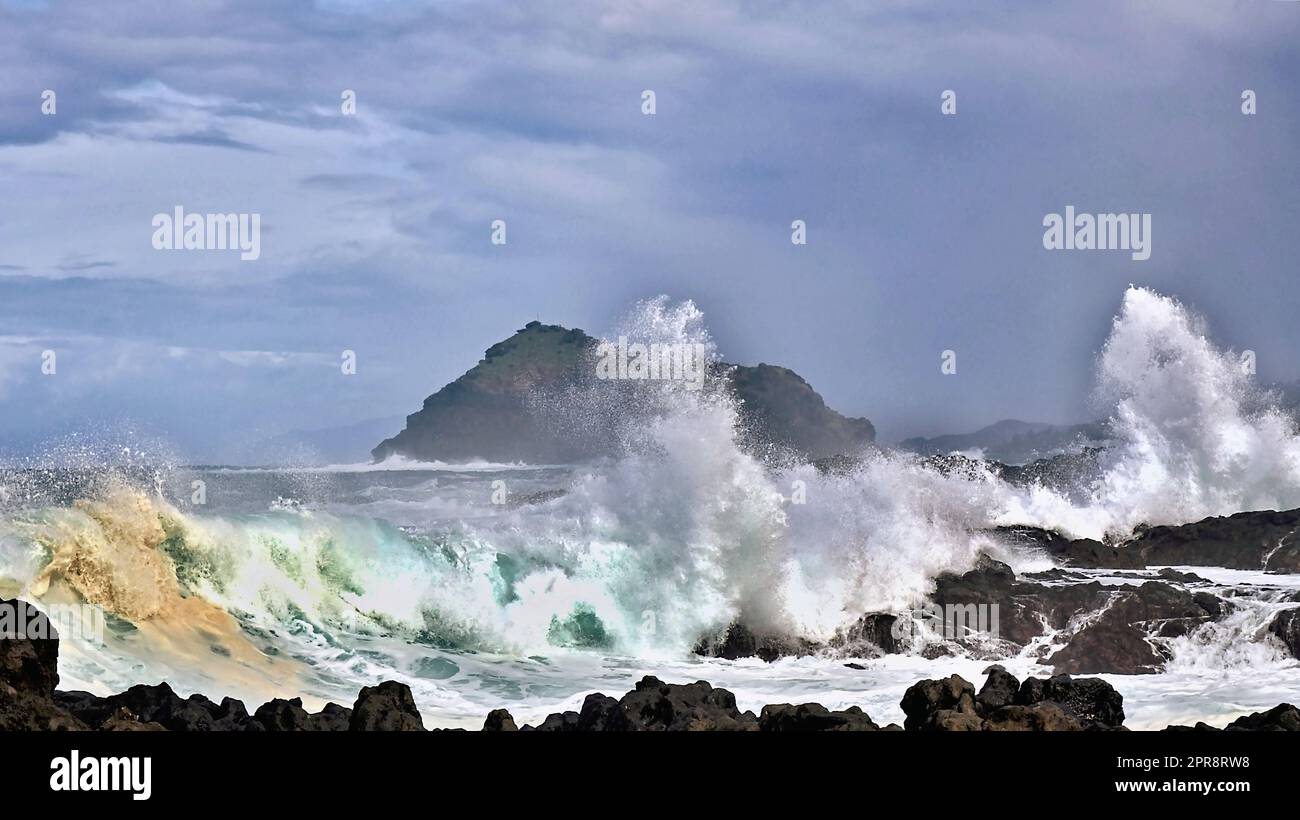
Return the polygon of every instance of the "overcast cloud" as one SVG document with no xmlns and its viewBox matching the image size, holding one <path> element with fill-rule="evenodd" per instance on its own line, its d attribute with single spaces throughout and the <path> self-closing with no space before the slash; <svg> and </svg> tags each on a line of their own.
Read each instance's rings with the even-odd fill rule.
<svg viewBox="0 0 1300 820">
<path fill-rule="evenodd" d="M 1295 234 L 1300 186 L 1299 3 L 735 2 L 302 2 L 76 3 L 0 0 L 0 448 L 13 455 L 72 431 L 111 427 L 160 443 L 187 461 L 257 461 L 249 446 L 265 436 L 404 414 L 476 362 L 484 349 L 532 319 L 606 331 L 632 301 L 660 293 L 696 300 L 729 360 L 790 365 L 840 411 L 873 419 L 884 438 L 968 430 L 1004 417 L 1063 422 L 1086 420 L 1092 361 L 1128 283 L 1150 285 L 1198 308 L 1224 345 L 1256 350 L 1261 379 L 1300 377 Z M 1153 254 L 1143 263 L 1124 253 L 1052 253 L 1042 249 L 1042 216 L 1065 208 L 1152 213 Z M 151 217 L 179 205 L 191 212 L 261 213 L 261 258 L 241 263 L 238 253 L 154 251 Z M 959 378 L 940 375 L 940 352 L 958 350 Z M 508 220 L 508 245 L 488 242 L 492 219 Z M 791 220 L 808 221 L 808 245 L 789 243 Z M 41 375 L 42 350 L 58 351 L 58 377 Z M 342 350 L 357 351 L 357 376 L 340 377 Z M 940 115 L 942 90 L 958 92 L 958 115 Z M 357 116 L 340 114 L 342 90 L 356 90 Z M 1242 116 L 1240 94 L 1255 90 L 1259 114 Z M 657 115 L 641 115 L 642 90 L 657 92 Z M 43 90 L 57 92 L 57 114 L 41 114 Z"/>
</svg>

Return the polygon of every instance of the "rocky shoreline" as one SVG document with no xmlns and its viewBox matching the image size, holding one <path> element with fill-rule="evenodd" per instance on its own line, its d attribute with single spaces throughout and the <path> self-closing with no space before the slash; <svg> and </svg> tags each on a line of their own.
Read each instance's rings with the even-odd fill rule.
<svg viewBox="0 0 1300 820">
<path fill-rule="evenodd" d="M 743 622 L 732 623 L 717 634 L 706 636 L 695 647 L 696 654 L 730 659 L 757 657 L 766 660 L 832 651 L 864 658 L 909 652 L 931 658 L 960 654 L 992 661 L 1020 654 L 1030 646 L 1038 661 L 1058 674 L 1158 674 L 1170 659 L 1169 643 L 1205 624 L 1224 620 L 1241 606 L 1234 593 L 1215 594 L 1212 582 L 1172 566 L 1209 566 L 1283 576 L 1300 572 L 1300 510 L 1241 513 L 1177 526 L 1139 527 L 1128 539 L 1114 543 L 1066 538 L 1055 532 L 1026 526 L 997 528 L 984 534 L 1016 551 L 1037 550 L 1058 565 L 1047 571 L 1017 574 L 1006 564 L 983 553 L 969 572 L 939 574 L 926 605 L 949 610 L 997 607 L 998 623 L 992 634 L 958 635 L 920 645 L 906 637 L 916 632 L 906 613 L 868 612 L 825 644 L 754 632 Z M 1258 639 L 1278 641 L 1287 654 L 1300 660 L 1300 605 L 1300 591 L 1282 592 L 1278 602 L 1286 606 L 1259 630 Z M 1096 579 L 1095 570 L 1109 570 L 1105 583 Z"/>
<path fill-rule="evenodd" d="M 518 726 L 509 712 L 501 708 L 486 715 L 483 731 L 1039 731 L 1125 731 L 1123 697 L 1108 683 L 1098 678 L 1073 678 L 1067 675 L 1019 680 L 999 665 L 992 665 L 980 690 L 959 676 L 917 682 L 906 691 L 900 704 L 906 717 L 903 725 L 879 725 L 857 706 L 834 712 L 817 703 L 766 705 L 756 714 L 738 709 L 733 693 L 706 683 L 668 684 L 647 675 L 619 700 L 597 692 L 587 696 L 580 710 L 551 714 L 537 726 Z M 362 689 L 351 708 L 330 702 L 318 713 L 307 713 L 300 699 L 273 699 L 250 714 L 242 702 L 228 697 L 217 704 L 199 693 L 182 699 L 167 683 L 134 686 L 122 693 L 101 697 L 86 692 L 57 690 L 58 639 L 0 636 L 0 731 L 424 731 L 424 724 L 408 685 L 391 680 Z M 1225 731 L 1300 731 L 1300 708 L 1282 703 L 1274 709 L 1241 717 L 1224 727 Z M 1 605 L 20 611 L 25 624 L 38 624 L 45 616 L 25 601 L 0 601 Z M 1169 726 L 1168 731 L 1219 731 L 1200 722 L 1195 727 Z"/>
</svg>

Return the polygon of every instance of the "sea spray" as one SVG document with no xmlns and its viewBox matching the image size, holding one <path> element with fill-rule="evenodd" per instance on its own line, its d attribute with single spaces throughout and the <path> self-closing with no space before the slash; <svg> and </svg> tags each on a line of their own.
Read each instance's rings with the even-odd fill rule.
<svg viewBox="0 0 1300 820">
<path fill-rule="evenodd" d="M 1113 444 L 1101 456 L 1101 477 L 1089 487 L 1090 502 L 1068 504 L 1059 495 L 1036 488 L 1021 498 L 1013 498 L 1003 523 L 1034 523 L 1076 536 L 1123 540 L 1140 524 L 1175 524 L 1244 511 L 1300 508 L 1300 440 L 1293 415 L 1277 407 L 1274 398 L 1260 389 L 1232 351 L 1214 347 L 1203 320 L 1177 301 L 1140 287 L 1129 287 L 1097 363 L 1095 401 L 1108 415 Z"/>
<path fill-rule="evenodd" d="M 1083 489 L 1083 502 L 1041 486 L 1010 486 L 985 464 L 949 471 L 912 455 L 867 452 L 837 471 L 761 462 L 737 442 L 747 434 L 698 308 L 657 299 L 638 306 L 613 333 L 647 343 L 703 345 L 713 366 L 700 390 L 676 380 L 598 380 L 595 376 L 565 394 L 558 406 L 575 432 L 612 436 L 622 457 L 554 472 L 485 464 L 405 479 L 410 468 L 386 478 L 372 467 L 326 475 L 287 471 L 202 470 L 213 498 L 243 497 L 248 509 L 215 511 L 164 500 L 147 468 L 124 476 L 130 491 L 80 479 L 9 504 L 0 523 L 0 576 L 6 590 L 36 596 L 76 563 L 52 559 L 57 554 L 94 558 L 113 582 L 103 599 L 127 637 L 102 651 L 70 646 L 67 679 L 99 690 L 162 677 L 201 684 L 204 656 L 240 650 L 203 611 L 182 605 L 178 596 L 233 615 L 246 644 L 287 669 L 311 670 L 304 692 L 344 693 L 390 675 L 412 680 L 426 709 L 471 710 L 478 703 L 523 698 L 532 687 L 572 693 L 621 669 L 682 664 L 699 638 L 739 620 L 752 628 L 824 643 L 866 611 L 906 612 L 925 601 L 939 572 L 968 570 L 982 551 L 1022 568 L 1028 561 L 987 533 L 992 525 L 1034 523 L 1079 535 L 1123 537 L 1139 522 L 1170 523 L 1258 506 L 1300 506 L 1291 419 L 1261 401 L 1229 353 L 1215 350 L 1190 312 L 1173 301 L 1136 287 L 1128 292 L 1098 364 L 1099 395 L 1107 401 L 1118 443 L 1103 458 L 1100 481 Z M 1175 666 L 1242 639 L 1233 626 L 1229 633 L 1197 633 L 1209 646 L 1177 643 Z M 160 625 L 172 643 L 148 648 L 130 637 L 131 622 Z M 492 505 L 486 486 L 504 479 L 516 500 L 539 488 L 541 500 Z M 41 473 L 43 485 L 72 473 Z M 175 637 L 189 625 L 193 647 Z M 130 562 L 102 560 L 125 550 Z"/>
</svg>

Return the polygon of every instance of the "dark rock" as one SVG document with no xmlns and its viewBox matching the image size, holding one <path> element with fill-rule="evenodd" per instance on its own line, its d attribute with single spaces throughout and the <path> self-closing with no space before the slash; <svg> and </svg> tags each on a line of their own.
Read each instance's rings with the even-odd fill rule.
<svg viewBox="0 0 1300 820">
<path fill-rule="evenodd" d="M 1193 573 L 1183 572 L 1176 570 L 1171 567 L 1164 567 L 1156 573 L 1158 577 L 1164 580 L 1187 584 L 1206 584 L 1211 583 L 1206 579 Z"/>
<path fill-rule="evenodd" d="M 1068 674 L 1090 674 L 1103 673 L 1126 674 L 1157 674 L 1168 658 L 1152 643 L 1147 633 L 1139 628 L 1107 619 L 1088 625 L 1070 638 L 1066 647 L 1053 654 L 1047 661 L 1057 672 Z"/>
<path fill-rule="evenodd" d="M 1136 586 L 1125 586 L 1114 592 L 1097 617 L 1091 619 L 1070 637 L 1066 646 L 1047 660 L 1058 672 L 1068 674 L 1152 674 L 1160 671 L 1167 659 L 1167 649 L 1151 639 L 1158 637 L 1174 637 L 1206 622 L 1222 616 L 1224 609 L 1219 598 L 1204 592 L 1192 593 L 1162 582 L 1149 582 Z"/>
<path fill-rule="evenodd" d="M 983 671 L 988 676 L 984 685 L 980 690 L 976 698 L 977 707 L 981 714 L 987 714 L 997 709 L 1010 705 L 1014 702 L 1020 687 L 1020 681 L 999 665 L 994 665 Z"/>
<path fill-rule="evenodd" d="M 490 712 L 487 716 L 483 727 L 483 731 L 517 731 L 518 728 L 511 714 L 505 709 L 497 709 Z"/>
<path fill-rule="evenodd" d="M 579 730 L 579 712 L 567 711 L 563 713 L 554 713 L 550 715 L 537 727 L 535 731 L 550 732 L 566 732 Z M 525 729 L 531 729 L 527 725 Z"/>
<path fill-rule="evenodd" d="M 757 722 L 752 714 L 738 712 L 733 694 L 724 689 L 714 688 L 705 682 L 681 685 L 664 683 L 648 675 L 620 700 L 597 693 L 587 696 L 580 712 L 568 712 L 549 715 L 535 731 L 678 731 L 757 730 Z"/>
<path fill-rule="evenodd" d="M 346 731 L 350 729 L 351 716 L 352 710 L 335 703 L 327 703 L 320 713 L 312 714 L 304 711 L 300 697 L 287 700 L 274 699 L 258 708 L 252 719 L 268 731 Z M 240 711 L 244 709 L 242 703 L 234 701 Z"/>
<path fill-rule="evenodd" d="M 1239 718 L 1228 725 L 1224 730 L 1231 731 L 1300 731 L 1300 710 L 1290 704 L 1281 704 L 1266 712 L 1256 713 Z"/>
<path fill-rule="evenodd" d="M 1007 705 L 992 711 L 984 721 L 983 727 L 984 731 L 1082 731 L 1085 727 L 1076 717 L 1052 702 L 1041 702 L 1031 705 Z"/>
<path fill-rule="evenodd" d="M 0 681 L 0 731 L 84 731 L 91 727 L 47 696 L 31 694 Z"/>
<path fill-rule="evenodd" d="M 219 706 L 199 693 L 183 699 L 178 696 L 166 682 L 155 685 L 135 685 L 124 692 L 102 698 L 82 691 L 56 692 L 53 697 L 57 703 L 71 712 L 91 727 L 98 727 L 122 710 L 144 723 L 154 722 L 171 731 L 260 731 L 262 726 L 254 725 L 240 701 L 225 697 Z"/>
<path fill-rule="evenodd" d="M 883 654 L 897 654 L 903 650 L 895 634 L 895 629 L 899 616 L 887 613 L 869 613 L 862 616 L 853 624 L 837 633 L 830 643 L 832 647 L 851 654 L 874 657 Z"/>
<path fill-rule="evenodd" d="M 1135 548 L 1109 546 L 1091 539 L 1079 539 L 1070 542 L 1062 557 L 1068 565 L 1077 567 L 1090 568 L 1142 569 L 1148 566 L 1140 550 Z"/>
<path fill-rule="evenodd" d="M 1069 546 L 1070 540 L 1053 530 L 1030 526 L 1017 525 L 1013 526 L 999 526 L 991 530 L 1001 539 L 1017 547 L 1040 549 L 1054 556 L 1063 556 Z"/>
<path fill-rule="evenodd" d="M 842 711 L 832 712 L 817 702 L 797 705 L 779 704 L 764 706 L 758 719 L 760 730 L 765 732 L 794 731 L 875 731 L 880 728 L 859 708 L 855 706 Z"/>
<path fill-rule="evenodd" d="M 120 707 L 97 727 L 99 731 L 126 731 L 130 732 L 145 731 L 167 731 L 165 727 L 157 722 L 147 721 L 141 721 L 138 716 L 131 713 L 124 707 Z"/>
<path fill-rule="evenodd" d="M 1024 573 L 1021 578 L 1036 582 L 1056 582 L 1085 583 L 1090 579 L 1084 574 L 1058 567 L 1043 571 Z"/>
<path fill-rule="evenodd" d="M 813 654 L 819 647 L 815 644 L 805 640 L 773 635 L 755 635 L 744 623 L 737 622 L 728 626 L 720 635 L 702 638 L 694 649 L 695 654 L 734 660 L 739 658 L 754 657 L 770 662 L 782 657 L 797 657 Z"/>
<path fill-rule="evenodd" d="M 917 682 L 906 690 L 900 704 L 906 716 L 904 727 L 908 731 L 950 729 L 969 722 L 966 716 L 978 717 L 975 701 L 975 690 L 971 683 L 955 674 L 945 679 L 937 680 L 928 679 Z"/>
<path fill-rule="evenodd" d="M 620 701 L 600 693 L 594 693 L 587 696 L 579 713 L 578 728 L 582 731 L 632 731 L 636 730 L 632 722 L 628 717 Z"/>
<path fill-rule="evenodd" d="M 982 731 L 984 727 L 984 720 L 979 714 L 957 710 L 950 710 L 944 709 L 933 713 L 926 728 L 933 731 Z"/>
<path fill-rule="evenodd" d="M 734 695 L 727 690 L 713 687 L 704 681 L 684 685 L 666 684 L 651 676 L 646 676 L 636 684 L 635 690 L 626 694 L 620 701 L 623 711 L 636 730 L 649 731 L 752 731 L 758 728 L 756 718 L 750 713 L 742 713 L 737 709 Z"/>
<path fill-rule="evenodd" d="M 1268 631 L 1279 639 L 1293 657 L 1300 658 L 1300 608 L 1294 608 L 1280 611 L 1269 624 Z"/>
<path fill-rule="evenodd" d="M 614 422 L 596 415 L 578 427 L 550 411 L 549 396 L 566 397 L 577 391 L 624 391 L 634 396 L 640 384 L 597 380 L 595 373 L 597 340 L 578 330 L 530 322 L 513 336 L 490 347 L 476 366 L 423 401 L 423 407 L 406 418 L 406 428 L 371 451 L 376 461 L 397 454 L 428 461 L 474 458 L 541 463 L 570 463 L 618 453 Z M 786 368 L 764 364 L 751 367 L 718 363 L 707 371 L 709 379 L 722 381 L 736 400 L 739 413 L 738 444 L 760 458 L 776 451 L 809 459 L 856 454 L 874 440 L 875 430 L 867 419 L 846 417 L 830 409 L 806 381 Z"/>
<path fill-rule="evenodd" d="M 1108 729 L 1122 726 L 1125 716 L 1123 708 L 1123 697 L 1107 682 L 1098 678 L 1073 679 L 1068 675 L 1058 675 L 1047 679 L 1029 678 L 1022 683 L 1015 700 L 1016 705 L 1030 706 L 1045 702 L 1054 703 L 1062 707 L 1079 720 L 1087 728 Z"/>
<path fill-rule="evenodd" d="M 353 731 L 424 731 L 423 723 L 409 687 L 405 684 L 393 681 L 384 681 L 376 686 L 362 688 L 351 713 L 349 727 Z"/>
<path fill-rule="evenodd" d="M 352 710 L 334 702 L 328 702 L 319 713 L 312 715 L 317 731 L 346 731 L 350 730 Z"/>
<path fill-rule="evenodd" d="M 259 707 L 254 714 L 254 719 L 269 731 L 309 731 L 309 714 L 302 708 L 301 699 L 295 698 L 288 700 L 276 698 Z"/>
<path fill-rule="evenodd" d="M 52 700 L 56 705 L 74 715 L 91 727 L 97 727 L 115 711 L 108 703 L 106 699 L 81 690 L 66 691 L 58 690 L 52 693 Z"/>
<path fill-rule="evenodd" d="M 1109 597 L 1107 590 L 1098 583 L 1051 586 L 1020 582 L 1008 565 L 981 554 L 975 568 L 963 574 L 943 573 L 936 578 L 936 587 L 931 599 L 935 605 L 946 608 L 956 605 L 997 606 L 998 620 L 997 637 L 1023 647 L 1045 632 L 1044 622 L 1053 629 L 1064 629 L 1075 614 L 1099 608 Z"/>
<path fill-rule="evenodd" d="M 1148 565 L 1186 565 L 1209 566 L 1288 573 L 1300 572 L 1300 540 L 1295 536 L 1300 528 L 1300 509 L 1282 512 L 1268 511 L 1245 512 L 1225 517 L 1210 517 L 1198 522 L 1174 526 L 1153 526 L 1141 531 L 1126 547 L 1139 549 Z"/>
<path fill-rule="evenodd" d="M 7 684 L 24 693 L 47 698 L 56 689 L 59 679 L 57 667 L 59 641 L 57 632 L 46 616 L 37 608 L 25 601 L 0 599 L 0 683 Z"/>
</svg>

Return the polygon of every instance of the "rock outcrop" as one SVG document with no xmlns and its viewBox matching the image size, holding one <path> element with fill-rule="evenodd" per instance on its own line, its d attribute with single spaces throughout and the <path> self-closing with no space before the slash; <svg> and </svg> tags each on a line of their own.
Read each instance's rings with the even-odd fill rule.
<svg viewBox="0 0 1300 820">
<path fill-rule="evenodd" d="M 424 731 L 423 721 L 408 685 L 393 681 L 384 681 L 373 687 L 363 687 L 349 717 L 349 729 L 353 731 Z"/>
<path fill-rule="evenodd" d="M 921 731 L 1058 731 L 1113 730 L 1121 728 L 1124 720 L 1122 697 L 1107 683 L 1099 679 L 1074 679 L 1065 675 L 1044 679 L 1030 678 L 1021 683 L 999 665 L 986 670 L 988 677 L 978 696 L 971 683 L 957 675 L 941 680 L 922 680 L 908 689 L 900 703 L 906 715 L 905 729 Z"/>
<path fill-rule="evenodd" d="M 1087 539 L 1068 539 L 1052 531 L 1027 526 L 998 528 L 995 533 L 1009 541 L 1040 548 L 1068 566 L 1088 568 L 1140 569 L 1149 566 L 1209 566 L 1280 573 L 1300 573 L 1300 509 L 1278 512 L 1270 510 L 1239 513 L 1224 517 L 1212 517 L 1188 524 L 1136 528 L 1130 537 L 1113 544 Z"/>
<path fill-rule="evenodd" d="M 584 414 L 581 425 L 573 427 L 567 415 L 553 408 L 570 404 L 576 390 L 617 389 L 613 383 L 595 380 L 595 349 L 599 342 L 582 331 L 532 321 L 509 338 L 489 348 L 476 366 L 426 399 L 421 409 L 406 418 L 406 428 L 371 451 L 377 461 L 395 454 L 426 461 L 453 461 L 479 458 L 503 462 L 568 463 L 617 453 L 610 449 L 618 437 L 601 435 L 599 414 Z M 791 453 L 808 459 L 857 452 L 874 441 L 875 429 L 867 419 L 845 417 L 830 409 L 806 381 L 786 368 L 761 363 L 754 367 L 720 364 L 709 369 L 709 378 L 725 380 L 738 405 L 741 417 L 740 444 L 761 456 Z"/>
<path fill-rule="evenodd" d="M 1159 672 L 1168 658 L 1162 641 L 1186 634 L 1191 629 L 1225 615 L 1225 604 L 1209 592 L 1193 592 L 1153 579 L 1140 584 L 1109 586 L 1097 582 L 1049 584 L 1018 578 L 1007 565 L 984 556 L 968 573 L 939 575 L 932 601 L 939 606 L 998 606 L 998 637 L 1020 648 L 1051 630 L 1056 632 L 1055 640 L 1067 644 L 1045 660 L 1059 672 L 1071 674 L 1141 674 Z M 1055 581 L 1060 572 L 1050 574 Z"/>
<path fill-rule="evenodd" d="M 1059 672 L 1070 674 L 1151 674 L 1159 672 L 1170 657 L 1168 649 L 1153 639 L 1180 637 L 1202 623 L 1219 618 L 1224 614 L 1224 606 L 1216 596 L 1202 592 L 1193 593 L 1159 582 L 1150 582 L 1135 586 L 1125 586 L 1114 592 L 1099 613 L 1074 632 L 1067 646 L 1051 656 L 1047 661 Z"/>
<path fill-rule="evenodd" d="M 1224 517 L 1210 517 L 1198 522 L 1174 526 L 1158 526 L 1141 529 L 1125 548 L 1140 550 L 1147 565 L 1179 565 L 1208 566 L 1287 573 L 1300 572 L 1300 540 L 1296 537 L 1300 526 L 1300 509 L 1280 512 L 1270 511 L 1244 512 Z"/>
<path fill-rule="evenodd" d="M 695 654 L 708 657 L 716 657 L 732 660 L 749 657 L 755 657 L 770 662 L 782 657 L 797 657 L 815 653 L 820 647 L 813 642 L 771 634 L 757 635 L 741 622 L 729 624 L 720 634 L 702 637 L 697 643 L 694 649 Z"/>
<path fill-rule="evenodd" d="M 920 615 L 868 612 L 824 644 L 777 635 L 756 635 L 742 623 L 732 623 L 720 635 L 704 637 L 695 648 L 696 654 L 731 659 L 755 657 L 768 661 L 831 650 L 856 657 L 878 657 L 912 650 L 932 659 L 964 650 L 976 657 L 1000 658 L 1015 654 L 1035 640 L 1051 633 L 1056 650 L 1050 654 L 1046 642 L 1041 650 L 1044 662 L 1063 674 L 1149 674 L 1159 672 L 1169 658 L 1168 641 L 1225 615 L 1231 605 L 1208 592 L 1188 590 L 1166 582 L 1195 583 L 1202 580 L 1186 573 L 1163 571 L 1159 580 L 1146 576 L 1141 583 L 1117 585 L 1088 581 L 1059 569 L 1018 578 L 1008 565 L 983 555 L 967 573 L 940 573 L 927 606 L 928 630 L 946 640 L 913 648 L 908 642 L 920 626 L 903 620 Z M 1279 638 L 1294 637 L 1294 616 L 1283 612 L 1272 629 Z M 979 613 L 988 613 L 984 631 L 962 631 L 978 624 Z"/>
<path fill-rule="evenodd" d="M 1236 719 L 1224 729 L 1228 731 L 1300 731 L 1300 709 L 1290 704 L 1281 704 L 1265 712 L 1255 713 Z"/>
<path fill-rule="evenodd" d="M 1300 659 L 1300 608 L 1291 608 L 1280 612 L 1273 618 L 1268 627 L 1269 633 L 1279 639 L 1293 657 Z"/>
</svg>

